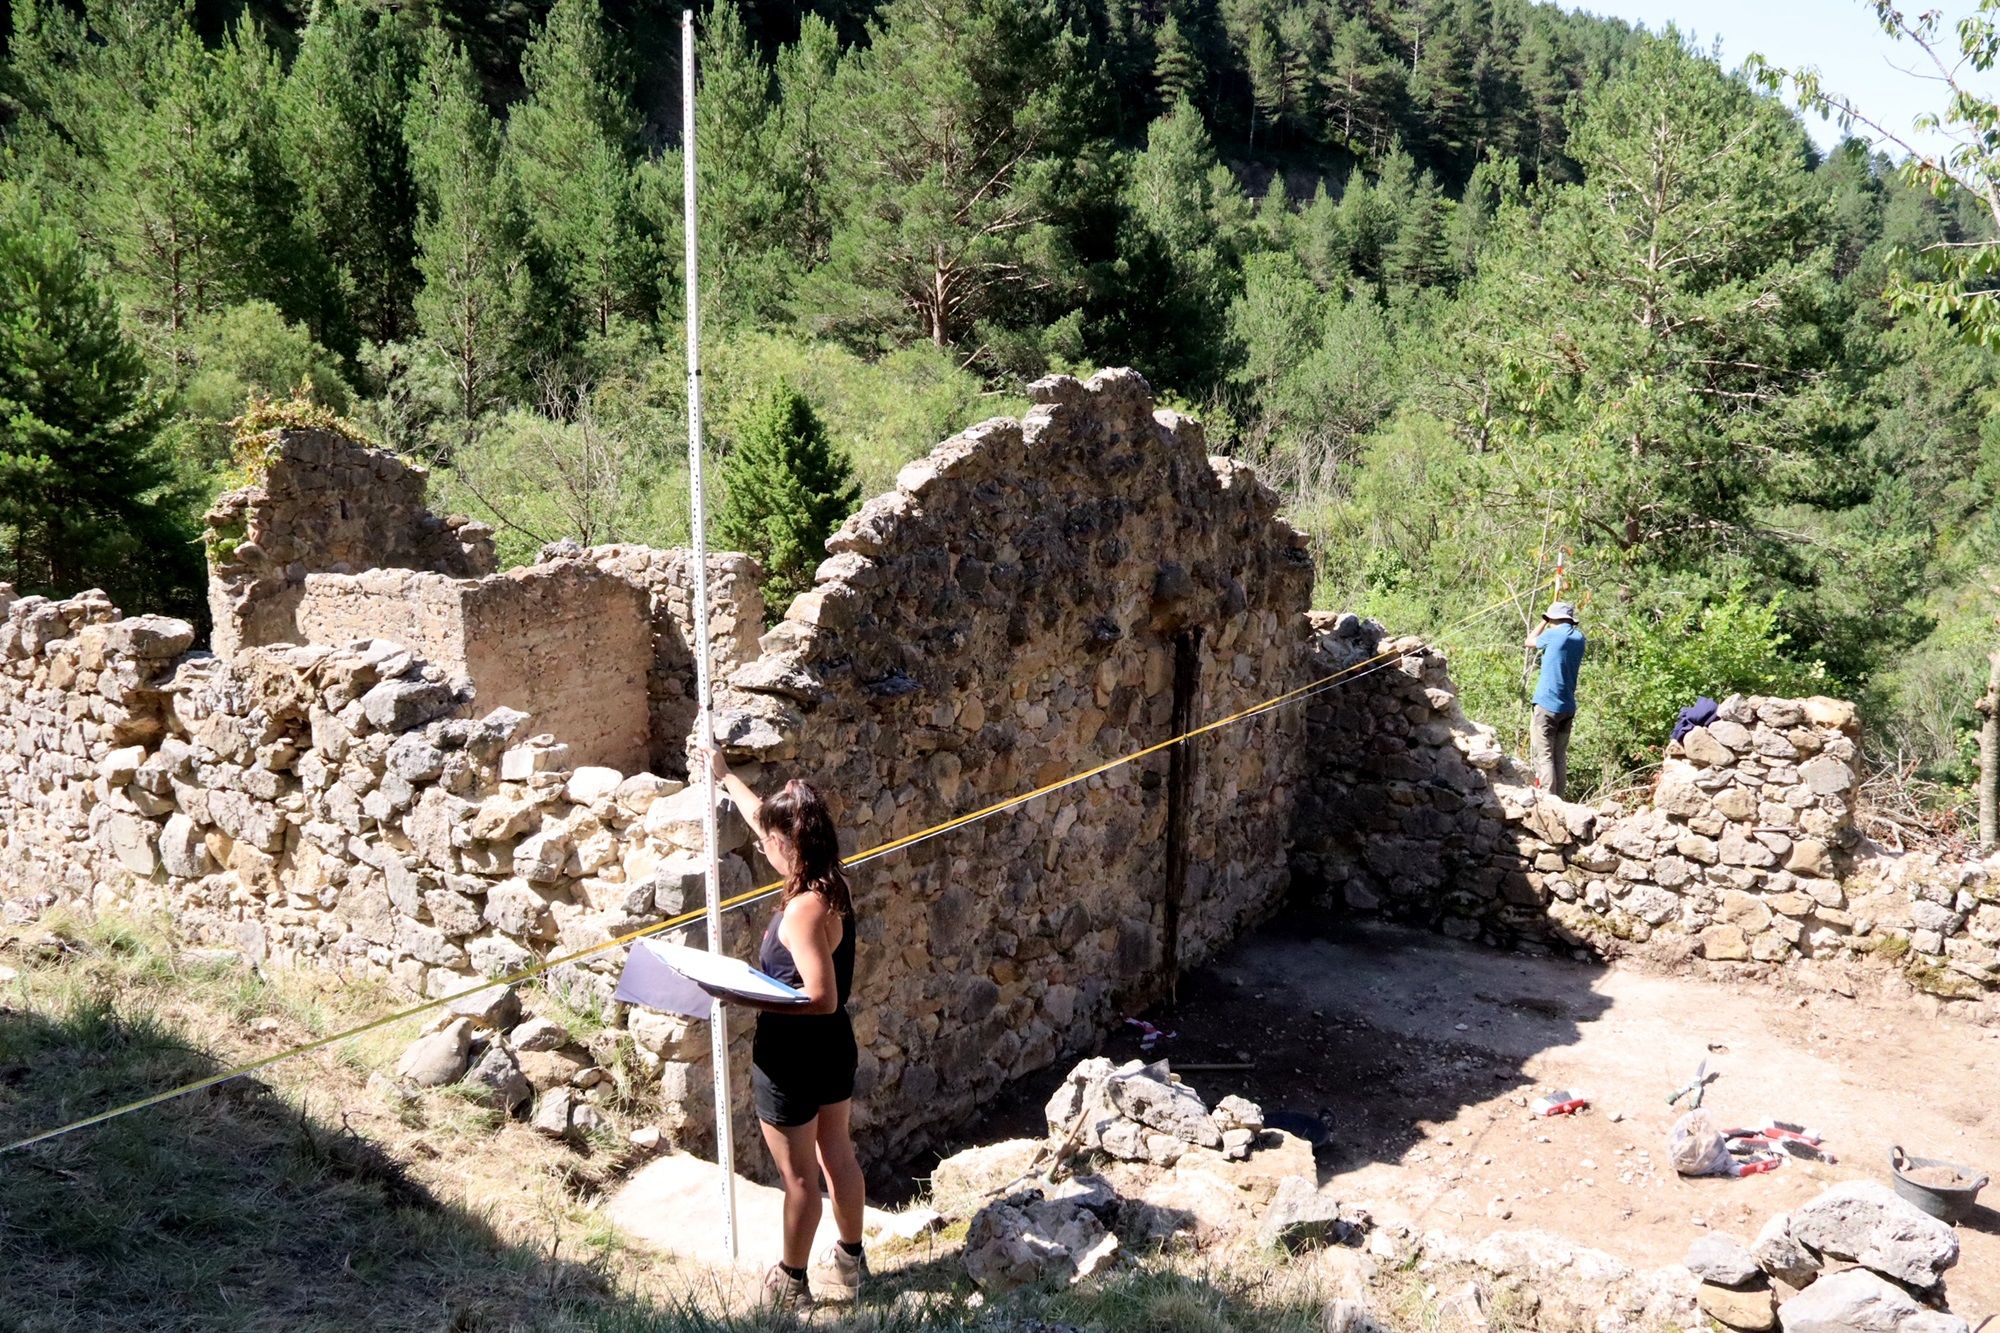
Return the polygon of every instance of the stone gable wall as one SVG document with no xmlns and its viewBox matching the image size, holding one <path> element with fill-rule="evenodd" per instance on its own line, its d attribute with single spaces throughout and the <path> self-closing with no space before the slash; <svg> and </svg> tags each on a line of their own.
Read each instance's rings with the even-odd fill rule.
<svg viewBox="0 0 2000 1333">
<path fill-rule="evenodd" d="M 897 490 L 868 502 L 828 543 L 830 557 L 718 703 L 718 729 L 735 749 L 763 760 L 763 776 L 805 774 L 826 793 L 850 849 L 875 846 L 1172 736 L 1176 638 L 1201 631 L 1188 716 L 1211 719 L 1287 689 L 1297 679 L 1311 572 L 1300 535 L 1276 516 L 1276 495 L 1246 468 L 1208 456 L 1198 422 L 1153 409 L 1149 388 L 1132 372 L 1105 372 L 1085 384 L 1064 376 L 1036 383 L 1028 417 L 979 424 L 900 472 Z M 1028 806 L 855 871 L 863 960 L 854 1009 L 863 1053 L 857 1124 L 880 1124 L 906 1146 L 922 1146 L 906 1107 L 922 1105 L 937 1128 L 966 1117 L 1014 1078 L 1092 1043 L 1121 1006 L 1160 989 L 1169 911 L 1177 909 L 1179 963 L 1197 962 L 1280 902 L 1288 881 L 1284 854 L 1302 718 L 1282 711 L 1189 747 L 1185 884 L 1178 909 L 1167 906 L 1170 755 L 1114 769 Z"/>
</svg>

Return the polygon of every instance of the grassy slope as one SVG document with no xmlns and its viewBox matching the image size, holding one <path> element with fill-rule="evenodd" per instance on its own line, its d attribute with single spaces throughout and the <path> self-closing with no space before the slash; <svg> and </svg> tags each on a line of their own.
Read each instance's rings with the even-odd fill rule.
<svg viewBox="0 0 2000 1333">
<path fill-rule="evenodd" d="M 745 1290 L 622 1245 L 590 1205 L 628 1166 L 622 1128 L 647 1118 L 644 1083 L 612 1110 L 614 1129 L 584 1146 L 558 1146 L 446 1089 L 406 1097 L 372 1074 L 387 1068 L 416 1029 L 414 1024 L 307 1057 L 0 1160 L 0 1271 L 7 1275 L 0 1330 L 601 1330 L 605 1333 L 746 1332 L 797 1325 L 745 1312 Z M 52 918 L 0 934 L 0 964 L 16 974 L 0 983 L 0 1137 L 13 1138 L 346 1026 L 388 1006 L 379 989 L 312 973 L 255 974 L 228 960 L 177 951 L 156 925 Z M 1027 1294 L 981 1309 L 955 1256 L 963 1224 L 932 1240 L 874 1255 L 880 1278 L 863 1308 L 814 1319 L 814 1327 L 880 1330 L 1027 1328 L 1016 1316 L 1120 1332 L 1213 1333 L 1231 1329 L 1318 1330 L 1325 1296 L 1318 1268 L 1240 1252 L 1154 1256 L 1087 1290 Z M 631 1074 L 585 1012 L 561 1014 L 622 1080 Z"/>
</svg>

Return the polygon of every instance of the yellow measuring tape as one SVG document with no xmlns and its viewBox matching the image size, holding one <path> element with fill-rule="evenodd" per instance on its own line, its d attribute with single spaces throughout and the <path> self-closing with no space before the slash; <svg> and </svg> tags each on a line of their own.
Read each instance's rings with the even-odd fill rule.
<svg viewBox="0 0 2000 1333">
<path fill-rule="evenodd" d="M 197 1092 L 395 1024 L 487 990 L 518 984 L 555 969 L 703 919 L 706 908 L 691 910 L 576 951 L 390 1013 L 367 1023 L 227 1069 L 6 1144 L 0 1154 L 26 1148 Z M 977 822 L 1128 764 L 1366 675 L 1404 654 L 1387 650 L 1307 684 L 1181 734 L 905 836 L 875 846 L 844 860 L 846 866 L 860 865 Z M 719 909 L 729 911 L 766 898 L 782 889 L 782 882 L 774 882 L 725 899 Z M 1513 594 L 1450 625 L 1442 633 L 1446 635 L 1514 603 Z"/>
</svg>

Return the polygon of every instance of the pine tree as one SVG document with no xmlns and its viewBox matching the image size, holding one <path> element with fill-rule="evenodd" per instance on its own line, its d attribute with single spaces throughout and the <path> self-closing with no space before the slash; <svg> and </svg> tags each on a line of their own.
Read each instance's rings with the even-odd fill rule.
<svg viewBox="0 0 2000 1333">
<path fill-rule="evenodd" d="M 998 320 L 1018 327 L 1032 321 L 1076 279 L 1057 224 L 1083 164 L 1096 157 L 1088 131 L 1097 103 L 1085 78 L 1083 39 L 1049 0 L 889 0 L 871 43 L 843 63 L 840 188 L 848 206 L 828 263 L 809 280 L 804 313 L 816 326 L 872 341 L 918 334 L 939 347 L 955 346 Z"/>
<path fill-rule="evenodd" d="M 154 438 L 163 413 L 148 387 L 144 358 L 120 330 L 115 304 L 88 277 L 86 258 L 72 233 L 45 221 L 32 204 L 16 200 L 0 218 L 0 578 L 27 590 L 65 595 L 96 584 L 112 592 L 130 608 L 190 609 L 194 580 L 191 535 L 172 489 L 172 466 Z"/>
<path fill-rule="evenodd" d="M 1156 54 L 1153 73 L 1158 102 L 1164 110 L 1170 108 L 1180 101 L 1198 102 L 1205 89 L 1206 75 L 1198 52 L 1186 35 L 1176 15 L 1169 11 L 1154 36 Z"/>
<path fill-rule="evenodd" d="M 1425 170 L 1419 177 L 1399 215 L 1395 237 L 1384 256 L 1384 277 L 1389 286 L 1407 291 L 1437 284 L 1450 271 L 1447 247 L 1448 206 L 1431 171 Z"/>
<path fill-rule="evenodd" d="M 1260 22 L 1251 27 L 1245 49 L 1245 56 L 1250 86 L 1252 112 L 1249 145 L 1254 148 L 1256 143 L 1256 128 L 1260 119 L 1267 127 L 1267 137 L 1271 135 L 1279 118 L 1286 110 L 1288 101 L 1283 64 L 1276 39 L 1267 26 Z"/>
<path fill-rule="evenodd" d="M 319 0 L 303 33 L 279 102 L 279 127 L 287 168 L 299 187 L 299 224 L 336 270 L 353 327 L 359 335 L 380 343 L 398 341 L 410 330 L 417 278 L 412 224 L 417 204 L 404 131 L 405 111 L 417 60 L 414 33 L 396 17 L 376 13 L 353 0 Z"/>
<path fill-rule="evenodd" d="M 1322 291 L 1343 291 L 1352 274 L 1347 237 L 1342 226 L 1340 206 L 1331 195 L 1323 178 L 1311 203 L 1301 213 L 1297 230 L 1300 257 L 1313 280 Z M 1356 186 L 1366 187 L 1356 180 Z"/>
<path fill-rule="evenodd" d="M 155 355 L 178 365 L 180 340 L 193 317 L 245 299 L 269 298 L 289 317 L 305 319 L 317 330 L 326 317 L 331 277 L 319 256 L 292 225 L 295 201 L 278 143 L 276 111 L 280 75 L 276 56 L 254 27 L 239 25 L 220 49 L 207 50 L 190 25 L 168 38 L 147 103 L 131 108 L 105 127 L 103 179 L 85 203 L 87 227 L 107 253 L 122 304 Z"/>
<path fill-rule="evenodd" d="M 697 105 L 697 159 L 703 296 L 706 316 L 716 322 L 769 322 L 781 317 L 798 273 L 787 252 L 787 198 L 778 159 L 780 126 L 772 98 L 772 72 L 763 63 L 734 5 L 715 5 L 701 34 L 697 60 L 702 84 Z"/>
<path fill-rule="evenodd" d="M 494 121 L 481 100 L 473 68 L 463 49 L 440 30 L 430 31 L 406 126 L 420 202 L 416 233 L 421 286 L 414 307 L 425 351 L 446 370 L 455 436 L 439 442 L 443 456 L 470 441 L 480 418 L 501 402 L 504 390 L 518 370 L 516 343 L 528 297 L 523 225 L 513 182 Z"/>
<path fill-rule="evenodd" d="M 648 251 L 639 234 L 633 192 L 633 142 L 637 127 L 607 42 L 598 0 L 558 0 L 522 56 L 522 74 L 528 95 L 509 113 L 506 138 L 507 157 L 519 188 L 530 239 L 545 259 L 555 285 L 552 302 L 577 330 L 606 335 L 614 316 L 649 314 L 651 268 Z"/>
<path fill-rule="evenodd" d="M 1393 120 L 1403 87 L 1403 73 L 1389 57 L 1375 31 L 1365 18 L 1349 17 L 1335 29 L 1321 75 L 1321 97 L 1330 138 L 1359 158 L 1378 154 Z"/>
<path fill-rule="evenodd" d="M 776 68 L 778 119 L 773 152 L 787 199 L 780 223 L 794 261 L 804 272 L 826 261 L 840 209 L 831 178 L 837 144 L 838 86 L 841 53 L 835 28 L 817 15 L 805 16 L 798 41 L 779 52 Z"/>
<path fill-rule="evenodd" d="M 832 443 L 824 425 L 807 400 L 782 381 L 748 409 L 737 438 L 721 467 L 724 495 L 716 517 L 717 535 L 722 542 L 755 556 L 765 568 L 764 597 L 772 615 L 781 615 L 794 597 L 812 586 L 814 573 L 825 552 L 825 542 L 852 511 L 860 494 L 849 457 Z"/>
<path fill-rule="evenodd" d="M 1811 454 L 1829 443 L 1847 406 L 1844 379 L 1833 372 L 1842 313 L 1832 281 L 1824 202 L 1807 173 L 1803 131 L 1787 112 L 1675 40 L 1643 45 L 1625 74 L 1588 94 L 1570 145 L 1584 171 L 1581 185 L 1543 185 L 1530 208 L 1502 210 L 1506 242 L 1489 246 L 1463 317 L 1467 346 L 1492 348 L 1493 390 L 1524 439 L 1563 450 L 1568 527 L 1590 535 L 1606 564 L 1693 580 L 1773 574 L 1790 556 L 1761 517 L 1824 471 Z"/>
</svg>

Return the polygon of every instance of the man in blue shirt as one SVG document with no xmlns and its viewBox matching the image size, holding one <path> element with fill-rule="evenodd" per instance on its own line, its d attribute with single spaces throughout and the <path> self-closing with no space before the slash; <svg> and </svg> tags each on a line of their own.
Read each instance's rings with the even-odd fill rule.
<svg viewBox="0 0 2000 1333">
<path fill-rule="evenodd" d="M 1539 787 L 1559 799 L 1564 795 L 1568 746 L 1577 706 L 1576 693 L 1579 670 L 1587 642 L 1577 626 L 1574 605 L 1559 601 L 1547 608 L 1540 630 L 1530 634 L 1526 645 L 1541 652 L 1539 677 L 1532 699 L 1531 751 Z"/>
</svg>

